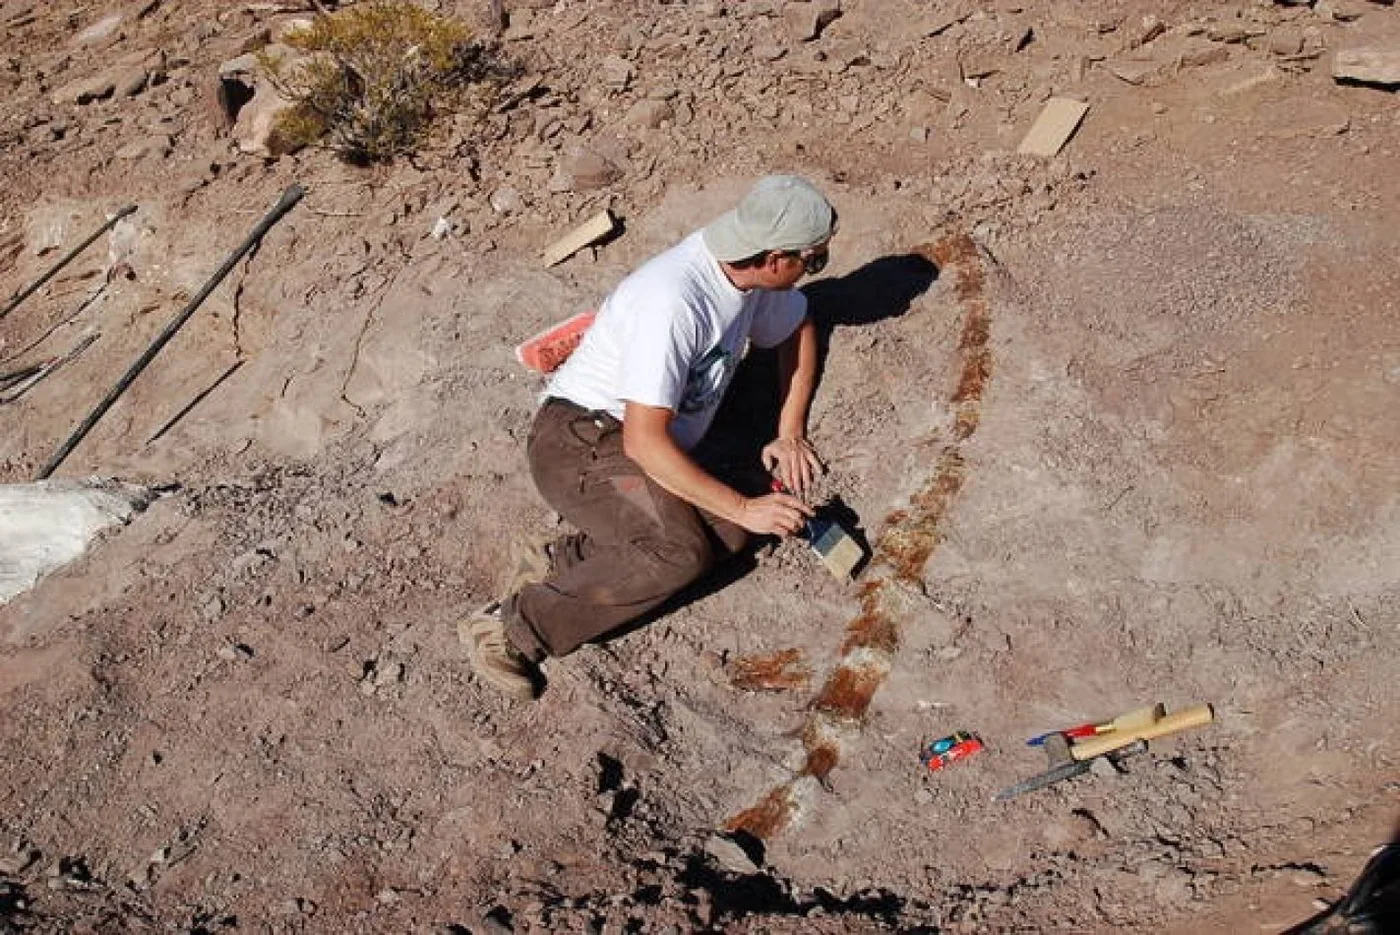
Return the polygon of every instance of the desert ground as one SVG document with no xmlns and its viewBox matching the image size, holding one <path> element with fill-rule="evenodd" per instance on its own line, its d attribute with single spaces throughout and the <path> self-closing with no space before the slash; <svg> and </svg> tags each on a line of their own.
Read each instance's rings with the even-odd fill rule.
<svg viewBox="0 0 1400 935">
<path fill-rule="evenodd" d="M 126 203 L 138 208 L 0 321 L 0 372 L 91 344 L 0 412 L 0 483 L 24 485 L 291 184 L 308 193 L 247 255 L 59 468 L 58 479 L 108 478 L 153 489 L 154 502 L 0 611 L 0 932 L 1283 932 L 1338 898 L 1400 815 L 1400 263 L 1400 112 L 1393 84 L 1336 78 L 1338 56 L 1360 48 L 1400 57 L 1400 12 L 1372 0 L 1168 2 L 1008 0 L 529 0 L 427 4 L 468 23 L 504 69 L 476 108 L 443 118 L 415 155 L 364 168 L 318 146 L 275 157 L 259 150 L 247 124 L 264 86 L 235 113 L 222 66 L 333 4 L 0 0 L 0 297 L 19 292 Z M 549 688 L 532 705 L 505 700 L 473 676 L 454 624 L 496 593 L 513 539 L 558 528 L 525 471 L 524 442 L 544 381 L 514 359 L 518 341 L 597 302 L 630 270 L 728 208 L 753 180 L 774 171 L 803 173 L 827 192 L 842 218 L 829 269 L 805 285 L 825 343 L 811 434 L 830 467 L 820 490 L 850 510 L 873 555 L 855 582 L 836 581 L 800 541 L 771 542 L 631 631 L 545 665 Z M 1155 703 L 1214 705 L 1214 724 L 1152 742 L 1148 753 L 1005 803 L 994 792 L 1047 766 L 1026 737 Z M 730 396 L 731 457 L 766 426 L 772 360 L 751 353 Z M 1085 101 L 1088 113 L 1056 155 L 1017 153 L 1052 96 Z M 619 235 L 546 268 L 544 248 L 604 207 L 620 219 Z M 936 773 L 919 762 L 923 743 L 959 729 L 978 733 L 987 749 Z"/>
</svg>

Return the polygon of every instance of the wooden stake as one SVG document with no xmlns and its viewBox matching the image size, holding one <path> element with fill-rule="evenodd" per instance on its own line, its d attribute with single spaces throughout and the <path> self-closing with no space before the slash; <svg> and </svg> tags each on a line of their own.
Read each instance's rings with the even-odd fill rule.
<svg viewBox="0 0 1400 935">
<path fill-rule="evenodd" d="M 616 228 L 616 221 L 609 209 L 604 209 L 549 246 L 544 252 L 543 257 L 545 267 L 552 267 L 564 261 L 580 250 L 597 242 L 613 233 Z"/>
<path fill-rule="evenodd" d="M 1088 103 L 1068 98 L 1056 97 L 1050 99 L 1018 148 L 1018 153 L 1046 157 L 1055 157 L 1074 133 L 1089 108 Z"/>
</svg>

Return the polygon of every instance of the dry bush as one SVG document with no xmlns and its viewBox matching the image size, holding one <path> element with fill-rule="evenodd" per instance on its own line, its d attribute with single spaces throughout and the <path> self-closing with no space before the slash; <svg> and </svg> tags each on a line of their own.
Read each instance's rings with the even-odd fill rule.
<svg viewBox="0 0 1400 935">
<path fill-rule="evenodd" d="M 359 163 L 386 161 L 415 149 L 434 116 L 462 107 L 473 88 L 498 71 L 485 47 L 474 43 L 469 29 L 461 21 L 428 11 L 407 0 L 375 0 L 334 13 L 318 16 L 308 28 L 292 32 L 283 41 L 302 56 L 259 55 L 260 66 L 278 92 L 296 105 L 278 117 L 277 133 L 291 145 L 307 145 L 325 141 L 345 159 Z"/>
</svg>

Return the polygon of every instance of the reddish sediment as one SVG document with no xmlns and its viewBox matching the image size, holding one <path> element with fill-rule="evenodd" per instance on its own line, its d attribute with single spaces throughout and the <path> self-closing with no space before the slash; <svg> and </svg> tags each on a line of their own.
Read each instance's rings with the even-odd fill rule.
<svg viewBox="0 0 1400 935">
<path fill-rule="evenodd" d="M 949 401 L 954 409 L 953 442 L 944 449 L 929 480 L 910 499 L 907 507 L 890 512 L 875 547 L 874 577 L 860 589 L 861 612 L 848 625 L 840 650 L 841 661 L 821 687 L 811 705 L 812 714 L 802 732 L 805 760 L 798 777 L 812 777 L 823 783 L 841 760 L 840 744 L 826 728 L 833 723 L 861 723 L 883 681 L 899 644 L 899 626 L 885 598 L 892 581 L 917 581 L 940 542 L 939 528 L 966 480 L 966 465 L 958 446 L 975 432 L 980 422 L 982 397 L 993 371 L 990 337 L 991 312 L 984 295 L 985 275 L 976 245 L 966 233 L 959 232 L 915 249 L 952 277 L 953 289 L 966 314 L 958 347 L 962 367 Z M 758 804 L 730 818 L 723 826 L 728 830 L 743 830 L 764 840 L 784 831 L 796 813 L 791 781 L 772 789 Z M 801 655 L 795 649 L 735 663 L 736 672 L 760 682 L 788 679 Z"/>
<path fill-rule="evenodd" d="M 805 663 L 800 649 L 790 648 L 767 654 L 740 657 L 731 664 L 730 683 L 737 688 L 752 691 L 788 691 L 805 688 L 810 684 L 811 670 Z"/>
</svg>

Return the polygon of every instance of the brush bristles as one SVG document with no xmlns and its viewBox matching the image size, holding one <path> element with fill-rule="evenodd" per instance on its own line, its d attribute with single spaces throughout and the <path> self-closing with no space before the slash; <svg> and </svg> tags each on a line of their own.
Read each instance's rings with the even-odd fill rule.
<svg viewBox="0 0 1400 935">
<path fill-rule="evenodd" d="M 815 520 L 810 523 L 811 534 L 810 545 L 832 574 L 840 580 L 848 579 L 854 570 L 866 556 L 864 550 L 858 542 L 836 523 Z"/>
</svg>

